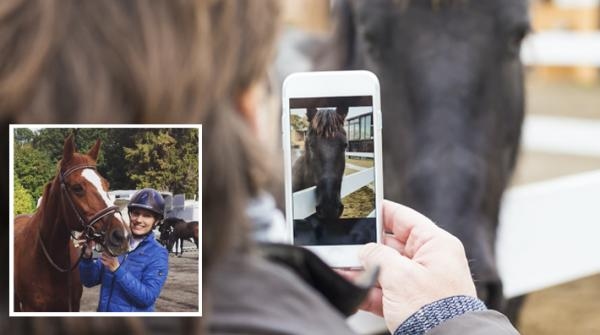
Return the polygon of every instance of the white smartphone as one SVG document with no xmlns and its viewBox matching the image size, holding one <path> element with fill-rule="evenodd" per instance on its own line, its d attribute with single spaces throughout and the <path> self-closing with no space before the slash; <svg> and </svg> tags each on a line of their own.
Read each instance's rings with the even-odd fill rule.
<svg viewBox="0 0 600 335">
<path fill-rule="evenodd" d="M 309 248 L 333 267 L 346 268 L 359 268 L 358 251 L 362 245 L 371 242 L 380 242 L 382 238 L 382 169 L 380 92 L 378 79 L 373 73 L 366 71 L 329 71 L 297 73 L 288 76 L 282 86 L 282 120 L 285 178 L 286 218 L 290 242 Z"/>
</svg>

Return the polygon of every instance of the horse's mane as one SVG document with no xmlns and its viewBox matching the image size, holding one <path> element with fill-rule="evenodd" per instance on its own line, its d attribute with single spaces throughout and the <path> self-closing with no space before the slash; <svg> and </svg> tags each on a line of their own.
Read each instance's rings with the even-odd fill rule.
<svg viewBox="0 0 600 335">
<path fill-rule="evenodd" d="M 337 133 L 342 132 L 345 134 L 345 131 L 343 127 L 344 117 L 337 112 L 336 108 L 318 108 L 316 113 L 311 122 L 311 129 L 315 132 L 317 136 L 327 138 L 334 137 Z"/>
</svg>

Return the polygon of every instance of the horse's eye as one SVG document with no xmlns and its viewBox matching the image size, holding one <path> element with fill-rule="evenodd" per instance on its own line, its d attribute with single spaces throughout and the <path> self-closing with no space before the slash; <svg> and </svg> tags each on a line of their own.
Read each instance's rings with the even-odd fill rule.
<svg viewBox="0 0 600 335">
<path fill-rule="evenodd" d="M 70 187 L 73 192 L 77 194 L 82 194 L 84 191 L 83 187 L 79 184 L 75 184 Z"/>
</svg>

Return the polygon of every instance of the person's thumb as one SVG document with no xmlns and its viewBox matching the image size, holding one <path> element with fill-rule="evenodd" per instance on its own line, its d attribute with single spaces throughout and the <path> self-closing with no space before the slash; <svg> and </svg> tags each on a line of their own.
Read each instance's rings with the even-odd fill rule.
<svg viewBox="0 0 600 335">
<path fill-rule="evenodd" d="M 364 245 L 359 252 L 359 259 L 365 269 L 370 269 L 378 266 L 381 269 L 380 282 L 383 286 L 387 278 L 393 280 L 390 275 L 393 273 L 403 272 L 408 270 L 413 265 L 411 260 L 400 254 L 397 250 L 382 244 L 370 243 Z"/>
</svg>

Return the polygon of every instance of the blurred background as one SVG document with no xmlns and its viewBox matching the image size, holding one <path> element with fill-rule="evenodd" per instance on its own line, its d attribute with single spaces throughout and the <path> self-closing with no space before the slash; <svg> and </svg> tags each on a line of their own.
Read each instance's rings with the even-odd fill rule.
<svg viewBox="0 0 600 335">
<path fill-rule="evenodd" d="M 499 267 L 505 286 L 505 295 L 509 297 L 527 294 L 517 323 L 522 334 L 600 334 L 600 252 L 594 241 L 599 241 L 600 235 L 600 202 L 600 0 L 533 0 L 529 3 L 531 31 L 524 39 L 521 49 L 521 59 L 525 65 L 526 112 L 519 159 L 510 186 L 504 197 L 497 248 Z M 280 73 L 309 70 L 311 65 L 301 56 L 290 51 L 305 36 L 327 36 L 332 28 L 329 2 L 318 0 L 283 1 L 286 31 L 283 35 L 277 63 Z M 378 327 L 361 320 L 351 323 L 364 333 L 377 332 Z M 514 266 L 518 259 L 528 267 Z M 518 242 L 528 243 L 529 247 L 524 249 Z M 531 261 L 540 265 L 531 267 Z M 591 239 L 578 239 L 587 236 Z"/>
</svg>

